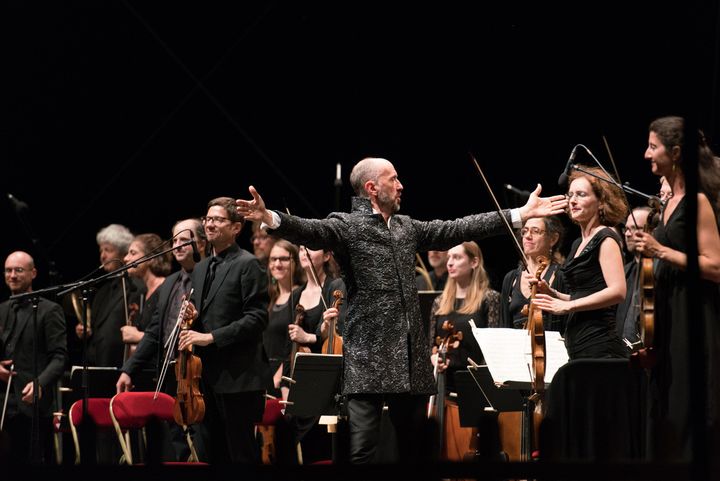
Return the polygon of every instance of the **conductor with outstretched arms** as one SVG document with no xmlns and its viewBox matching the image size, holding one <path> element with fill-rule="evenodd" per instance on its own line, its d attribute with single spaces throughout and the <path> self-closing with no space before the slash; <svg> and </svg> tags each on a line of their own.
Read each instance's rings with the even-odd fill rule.
<svg viewBox="0 0 720 481">
<path fill-rule="evenodd" d="M 503 232 L 503 222 L 498 213 L 477 214 L 450 221 L 418 221 L 404 215 L 398 215 L 403 188 L 393 164 L 383 158 L 365 158 L 354 166 L 349 179 L 355 192 L 350 213 L 333 213 L 324 219 L 305 219 L 266 209 L 264 201 L 254 187 L 248 187 L 253 200 L 236 200 L 237 212 L 246 218 L 267 224 L 276 236 L 306 245 L 313 250 L 326 248 L 333 251 L 347 286 L 348 310 L 344 330 L 344 373 L 343 394 L 346 395 L 350 436 L 350 462 L 355 463 L 373 463 L 378 443 L 380 422 L 383 404 L 388 404 L 390 418 L 397 433 L 400 462 L 413 462 L 426 453 L 423 449 L 425 409 L 429 396 L 436 391 L 430 359 L 430 346 L 422 319 L 415 278 L 415 254 L 420 251 L 446 250 L 467 240 L 476 240 Z M 518 228 L 528 218 L 562 213 L 567 203 L 563 195 L 540 199 L 541 188 L 539 184 L 524 207 L 501 213 Z"/>
</svg>

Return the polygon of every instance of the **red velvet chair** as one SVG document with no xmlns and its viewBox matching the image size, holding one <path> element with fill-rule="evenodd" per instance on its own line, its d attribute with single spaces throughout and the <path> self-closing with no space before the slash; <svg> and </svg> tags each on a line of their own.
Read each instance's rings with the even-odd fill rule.
<svg viewBox="0 0 720 481">
<path fill-rule="evenodd" d="M 117 394 L 111 399 L 109 405 L 109 414 L 122 448 L 127 464 L 133 464 L 128 433 L 130 429 L 139 429 L 143 430 L 154 419 L 175 423 L 173 412 L 175 402 L 174 398 L 162 392 L 158 393 L 155 400 L 155 392 L 139 392 L 130 391 Z M 198 458 L 190 435 L 186 432 L 186 438 L 191 451 L 190 462 L 198 464 Z M 179 464 L 177 463 L 165 463 L 169 464 Z"/>
<path fill-rule="evenodd" d="M 89 398 L 87 411 L 89 416 L 98 430 L 111 430 L 114 426 L 111 418 L 109 409 L 111 398 Z M 69 415 L 70 424 L 75 450 L 75 464 L 80 464 L 81 456 L 77 429 L 83 421 L 83 400 L 78 400 L 70 406 Z"/>
</svg>

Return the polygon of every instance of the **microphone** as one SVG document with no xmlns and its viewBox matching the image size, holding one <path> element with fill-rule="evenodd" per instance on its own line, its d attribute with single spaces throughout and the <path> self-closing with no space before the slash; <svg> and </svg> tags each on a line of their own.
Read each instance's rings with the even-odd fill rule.
<svg viewBox="0 0 720 481">
<path fill-rule="evenodd" d="M 29 208 L 28 204 L 14 196 L 10 193 L 7 193 L 7 197 L 12 206 L 16 213 L 21 213 L 19 212 L 27 211 Z"/>
<path fill-rule="evenodd" d="M 529 191 L 520 189 L 510 184 L 504 184 L 505 189 L 509 190 L 511 192 L 519 197 L 527 199 L 532 194 Z"/>
<path fill-rule="evenodd" d="M 568 184 L 569 173 L 570 174 L 574 167 L 573 163 L 575 159 L 576 155 L 577 147 L 578 149 L 579 144 L 574 146 L 572 150 L 564 170 L 562 174 L 558 177 L 558 186 L 566 188 Z"/>
<path fill-rule="evenodd" d="M 191 241 L 191 245 L 193 253 L 193 261 L 196 263 L 200 262 L 201 258 L 200 254 L 198 250 L 197 245 L 195 238 L 194 232 L 190 231 Z"/>
</svg>

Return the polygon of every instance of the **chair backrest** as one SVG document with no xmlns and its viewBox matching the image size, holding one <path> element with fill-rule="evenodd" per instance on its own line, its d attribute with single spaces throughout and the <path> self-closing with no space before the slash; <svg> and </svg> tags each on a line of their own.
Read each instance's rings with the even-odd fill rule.
<svg viewBox="0 0 720 481">
<path fill-rule="evenodd" d="M 282 410 L 283 406 L 278 399 L 266 399 L 264 412 L 263 417 L 261 422 L 256 424 L 263 426 L 274 426 L 277 422 L 283 415 Z"/>
<path fill-rule="evenodd" d="M 110 403 L 110 409 L 117 422 L 122 429 L 135 429 L 145 427 L 151 418 L 174 422 L 174 398 L 162 392 L 158 393 L 157 399 L 154 399 L 155 392 L 139 392 L 129 391 L 120 393 L 113 397 Z"/>
</svg>

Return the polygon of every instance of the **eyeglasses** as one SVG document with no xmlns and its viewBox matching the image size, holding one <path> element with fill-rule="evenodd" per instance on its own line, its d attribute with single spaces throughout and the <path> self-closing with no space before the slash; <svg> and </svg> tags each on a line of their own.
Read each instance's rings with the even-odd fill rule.
<svg viewBox="0 0 720 481">
<path fill-rule="evenodd" d="M 546 231 L 542 229 L 540 229 L 536 227 L 531 227 L 529 228 L 525 227 L 520 230 L 520 235 L 523 237 L 529 234 L 533 236 L 538 236 L 543 235 Z"/>
<path fill-rule="evenodd" d="M 266 234 L 264 235 L 252 235 L 250 239 L 251 243 L 264 241 L 270 237 L 270 236 Z"/>
<path fill-rule="evenodd" d="M 278 262 L 285 263 L 290 262 L 291 258 L 290 256 L 280 256 L 274 257 L 276 256 L 272 256 L 270 257 L 269 258 L 269 263 Z"/>
<path fill-rule="evenodd" d="M 18 274 L 23 274 L 26 270 L 25 268 L 21 267 L 12 267 L 8 268 L 5 268 L 4 271 L 6 275 L 12 274 L 13 271 L 17 273 Z"/>
<path fill-rule="evenodd" d="M 209 224 L 211 223 L 219 225 L 223 224 L 229 220 L 228 218 L 220 216 L 203 216 L 200 221 L 204 224 Z"/>
<path fill-rule="evenodd" d="M 575 196 L 581 199 L 589 196 L 590 195 L 588 192 L 580 191 L 578 192 L 568 192 L 566 195 L 567 198 L 570 199 Z"/>
</svg>

